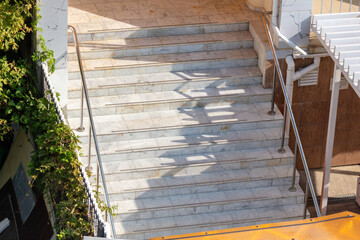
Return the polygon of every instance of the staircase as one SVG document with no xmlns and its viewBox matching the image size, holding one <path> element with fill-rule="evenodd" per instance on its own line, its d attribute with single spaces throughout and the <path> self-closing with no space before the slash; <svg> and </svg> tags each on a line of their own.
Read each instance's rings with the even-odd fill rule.
<svg viewBox="0 0 360 240">
<path fill-rule="evenodd" d="M 202 24 L 136 29 L 127 29 L 120 31 L 85 33 L 79 35 L 89 91 L 111 203 L 118 205 L 115 220 L 117 238 L 139 239 L 235 227 L 272 222 L 299 219 L 303 213 L 303 193 L 298 185 L 296 192 L 289 192 L 292 174 L 293 156 L 289 149 L 283 154 L 277 153 L 280 143 L 282 116 L 276 108 L 276 116 L 268 116 L 272 91 L 261 86 L 261 74 L 257 66 L 257 55 L 253 48 L 253 39 L 248 30 L 248 23 Z M 81 85 L 77 62 L 73 47 L 69 47 L 69 89 L 68 120 L 73 130 L 79 126 Z M 88 142 L 86 132 L 77 132 L 83 144 L 84 162 L 87 162 Z M 92 149 L 92 163 L 95 168 L 95 149 Z M 85 116 L 85 128 L 89 124 Z"/>
</svg>

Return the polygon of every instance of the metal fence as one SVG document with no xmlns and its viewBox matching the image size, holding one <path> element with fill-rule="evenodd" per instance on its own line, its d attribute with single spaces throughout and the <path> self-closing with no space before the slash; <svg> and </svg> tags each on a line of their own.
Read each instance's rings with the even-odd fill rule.
<svg viewBox="0 0 360 240">
<path fill-rule="evenodd" d="M 360 0 L 314 0 L 313 5 L 313 14 L 337 13 L 354 12 L 360 11 Z"/>
</svg>

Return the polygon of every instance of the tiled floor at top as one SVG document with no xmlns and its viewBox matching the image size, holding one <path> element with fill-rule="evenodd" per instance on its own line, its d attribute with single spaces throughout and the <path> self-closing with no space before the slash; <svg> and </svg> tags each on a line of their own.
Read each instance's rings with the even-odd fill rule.
<svg viewBox="0 0 360 240">
<path fill-rule="evenodd" d="M 228 23 L 249 21 L 260 20 L 261 14 L 250 10 L 246 5 L 245 0 L 69 0 L 69 23 L 77 28 L 81 33 L 97 31 L 116 30 L 134 28 L 155 27 L 181 25 L 215 23 Z"/>
</svg>

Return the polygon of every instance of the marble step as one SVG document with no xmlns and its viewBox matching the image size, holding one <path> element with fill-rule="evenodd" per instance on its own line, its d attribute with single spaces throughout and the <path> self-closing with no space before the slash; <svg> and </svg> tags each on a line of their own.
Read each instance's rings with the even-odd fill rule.
<svg viewBox="0 0 360 240">
<path fill-rule="evenodd" d="M 228 68 L 233 67 L 257 66 L 257 55 L 254 49 L 238 49 L 197 52 L 153 55 L 116 58 L 108 58 L 83 60 L 84 69 L 86 78 L 107 77 L 123 75 L 142 74 L 148 74 L 161 72 L 182 71 L 206 69 Z M 77 61 L 68 61 L 69 79 L 79 79 L 80 75 L 78 63 Z"/>
<path fill-rule="evenodd" d="M 97 23 L 88 22 L 85 24 L 75 24 L 74 26 L 78 31 L 78 40 L 81 42 L 92 41 L 107 40 L 123 38 L 129 39 L 132 38 L 143 38 L 167 36 L 192 35 L 195 34 L 205 34 L 223 32 L 232 32 L 247 31 L 249 28 L 249 22 L 228 23 L 222 24 L 224 23 L 190 24 L 186 25 L 182 24 L 181 25 L 145 27 L 140 28 L 131 26 L 127 27 L 124 27 L 125 22 L 95 22 Z M 69 42 L 73 42 L 72 36 L 69 32 Z"/>
<path fill-rule="evenodd" d="M 199 214 L 187 216 L 166 217 L 162 218 L 130 221 L 116 222 L 115 221 L 116 231 L 119 238 L 140 239 L 146 239 L 154 237 L 158 237 L 172 235 L 182 232 L 183 234 L 186 228 L 188 233 L 195 232 L 236 227 L 269 222 L 282 221 L 287 221 L 301 218 L 303 214 L 303 204 L 291 204 L 293 205 L 288 205 L 272 207 L 265 207 L 254 209 L 249 209 L 223 212 Z"/>
<path fill-rule="evenodd" d="M 276 147 L 280 146 L 282 128 L 268 128 L 264 129 L 260 129 L 236 131 L 196 135 L 161 137 L 147 139 L 131 140 L 126 140 L 114 142 L 104 142 L 98 145 L 103 161 L 119 161 L 125 159 L 151 158 L 184 155 L 184 150 L 186 154 L 201 153 L 211 153 L 223 151 L 230 151 L 246 149 L 252 149 L 266 147 Z M 84 157 L 88 156 L 88 143 L 82 143 L 83 147 L 81 151 Z M 95 160 L 95 148 L 92 143 L 91 148 L 91 158 Z M 287 139 L 285 139 L 285 146 L 287 143 Z"/>
<path fill-rule="evenodd" d="M 179 53 L 202 51 L 215 50 L 237 49 L 244 48 L 253 48 L 253 39 L 251 35 L 248 31 L 240 31 L 238 32 L 231 32 L 213 33 L 189 35 L 169 36 L 152 37 L 144 38 L 131 38 L 125 39 L 123 38 L 108 40 L 81 42 L 80 44 L 80 48 L 82 59 L 91 59 L 117 57 L 127 57 L 158 54 Z M 68 52 L 68 60 L 72 61 L 77 59 L 74 43 L 69 43 Z"/>
<path fill-rule="evenodd" d="M 270 116 L 268 113 L 270 106 L 269 102 L 261 103 L 230 105 L 223 105 L 215 107 L 211 107 L 187 109 L 180 109 L 161 111 L 120 114 L 116 115 L 94 116 L 94 119 L 97 136 L 99 142 L 106 142 L 138 139 L 175 136 L 182 135 L 207 134 L 233 131 L 281 127 L 283 118 L 276 105 L 274 110 L 276 114 Z M 80 141 L 86 143 L 88 140 L 88 131 L 79 132 L 77 129 L 80 124 L 80 118 L 69 118 L 68 121 L 70 126 L 79 137 Z M 89 118 L 84 117 L 84 126 L 88 130 L 89 122 Z"/>
<path fill-rule="evenodd" d="M 278 153 L 279 147 L 270 147 L 268 148 L 253 149 L 222 152 L 202 154 L 192 154 L 169 157 L 152 158 L 128 160 L 109 162 L 104 162 L 103 165 L 104 172 L 108 181 L 153 178 L 168 176 L 175 176 L 196 174 L 215 172 L 250 169 L 251 168 L 260 168 L 287 165 L 291 165 L 293 162 L 293 155 L 290 149 L 286 148 L 286 153 Z M 94 170 L 96 169 L 96 164 L 94 161 L 91 165 Z"/>
<path fill-rule="evenodd" d="M 289 186 L 274 186 L 262 188 L 258 188 L 244 189 L 236 191 L 231 190 L 227 191 L 223 191 L 203 193 L 196 193 L 184 195 L 178 195 L 119 201 L 114 201 L 112 204 L 119 206 L 118 210 L 114 213 L 116 214 L 115 221 L 129 221 L 161 218 L 165 217 L 186 216 L 201 214 L 239 210 L 255 208 L 281 206 L 295 204 L 299 204 L 304 202 L 304 195 L 300 186 L 297 184 L 297 192 L 289 192 Z"/>
<path fill-rule="evenodd" d="M 90 99 L 93 116 L 106 115 L 112 115 L 128 113 L 145 112 L 192 108 L 220 106 L 224 104 L 238 104 L 266 102 L 271 100 L 272 89 L 265 89 L 259 84 L 255 85 L 248 85 L 215 89 L 195 89 L 180 91 L 173 91 L 133 94 L 108 96 L 94 97 Z M 68 99 L 67 112 L 69 118 L 80 117 L 81 103 L 80 99 Z M 87 116 L 87 111 L 84 111 L 84 115 Z"/>
<path fill-rule="evenodd" d="M 235 170 L 207 171 L 205 170 L 200 173 L 188 174 L 175 172 L 170 176 L 166 176 L 150 178 L 146 178 L 119 180 L 109 178 L 110 174 L 105 176 L 109 195 L 111 201 L 117 201 L 148 198 L 187 194 L 205 192 L 213 192 L 233 190 L 238 190 L 250 188 L 291 185 L 293 170 L 293 164 L 285 165 L 266 167 L 260 167 Z M 296 178 L 298 181 L 298 174 Z"/>
<path fill-rule="evenodd" d="M 123 76 L 91 78 L 86 79 L 89 96 L 105 96 L 153 92 L 166 91 L 175 91 L 206 88 L 215 88 L 232 87 L 241 85 L 260 84 L 262 79 L 260 71 L 257 66 L 251 66 L 247 67 L 226 68 L 218 69 L 208 69 L 188 71 L 167 72 L 163 73 L 143 74 L 127 75 Z M 73 80 L 69 80 L 68 91 L 68 98 L 80 98 L 81 94 L 81 79 L 75 79 Z"/>
<path fill-rule="evenodd" d="M 147 233 L 136 233 L 122 234 L 120 239 L 130 239 L 137 240 L 150 239 L 152 238 L 157 239 L 156 235 L 157 236 L 161 235 L 162 236 L 172 236 L 175 240 L 178 235 L 190 234 L 195 235 L 192 233 L 199 233 L 202 237 L 207 235 L 212 234 L 212 231 L 216 231 L 224 229 L 231 229 L 250 226 L 253 225 L 257 225 L 261 226 L 261 225 L 270 223 L 294 221 L 303 219 L 303 216 L 299 216 L 294 217 L 290 217 L 286 216 L 284 219 L 280 218 L 274 218 L 270 220 L 259 219 L 253 220 L 250 219 L 246 221 L 232 224 L 216 225 L 211 224 L 210 226 L 199 227 L 189 228 L 180 228 L 173 230 L 166 231 L 162 231 L 158 233 L 151 232 Z M 199 231 L 203 231 L 200 234 Z"/>
</svg>

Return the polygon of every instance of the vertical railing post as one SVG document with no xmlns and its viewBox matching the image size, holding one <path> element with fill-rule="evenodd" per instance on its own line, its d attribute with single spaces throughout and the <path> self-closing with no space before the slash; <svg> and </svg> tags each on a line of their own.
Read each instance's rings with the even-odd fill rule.
<svg viewBox="0 0 360 240">
<path fill-rule="evenodd" d="M 276 81 L 276 66 L 274 62 L 273 78 L 273 82 L 272 85 L 273 89 L 272 94 L 271 106 L 271 110 L 267 113 L 272 116 L 273 115 L 275 115 L 274 106 L 275 108 L 275 104 L 274 100 L 275 101 Z"/>
<path fill-rule="evenodd" d="M 321 0 L 321 9 L 320 13 L 322 14 L 323 10 L 323 4 L 324 0 Z"/>
<path fill-rule="evenodd" d="M 77 129 L 77 131 L 82 132 L 86 129 L 83 126 L 83 117 L 84 113 L 83 115 L 84 107 L 84 91 L 82 83 L 81 85 L 81 105 L 80 120 L 80 125 Z"/>
<path fill-rule="evenodd" d="M 304 207 L 303 218 L 306 219 L 307 208 L 308 202 L 309 186 L 308 182 L 306 180 L 306 186 L 304 200 Z"/>
<path fill-rule="evenodd" d="M 91 172 L 92 172 L 91 161 L 91 139 L 92 135 L 91 126 L 89 126 L 88 144 L 88 164 L 86 168 L 85 167 L 86 171 Z"/>
<path fill-rule="evenodd" d="M 289 189 L 290 192 L 296 192 L 295 182 L 296 178 L 296 172 L 297 158 L 297 154 L 298 146 L 296 141 L 295 141 L 294 158 L 293 172 L 292 179 L 292 184 L 290 188 Z"/>
<path fill-rule="evenodd" d="M 341 0 L 340 3 L 340 14 L 342 11 L 342 6 L 343 0 Z"/>
<path fill-rule="evenodd" d="M 280 153 L 285 153 L 286 151 L 284 147 L 285 143 L 285 135 L 286 129 L 287 113 L 287 107 L 285 104 L 284 111 L 283 128 L 282 128 L 281 145 L 278 151 Z"/>
</svg>

